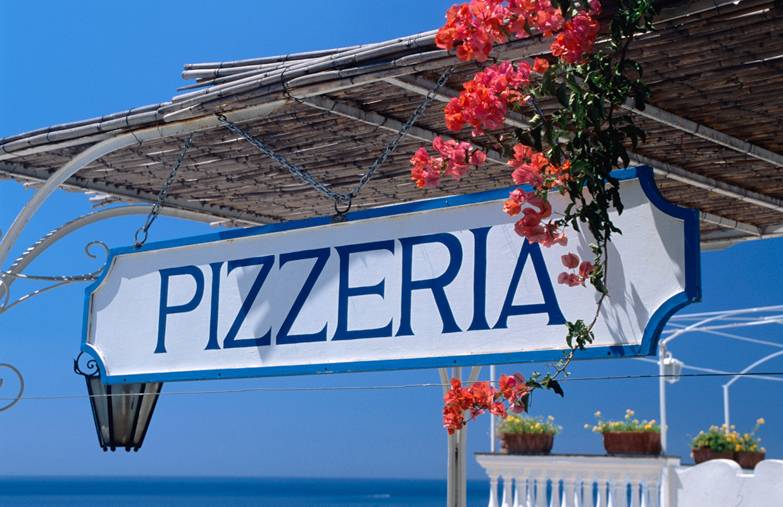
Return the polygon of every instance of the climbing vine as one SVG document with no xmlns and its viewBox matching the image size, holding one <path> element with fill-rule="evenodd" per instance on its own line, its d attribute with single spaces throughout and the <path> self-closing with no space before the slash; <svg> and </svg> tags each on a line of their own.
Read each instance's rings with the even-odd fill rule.
<svg viewBox="0 0 783 507">
<path fill-rule="evenodd" d="M 566 369 L 577 350 L 582 350 L 594 340 L 593 329 L 606 296 L 607 246 L 613 234 L 620 232 L 610 220 L 609 210 L 623 211 L 618 182 L 611 174 L 614 169 L 627 167 L 630 161 L 627 150 L 645 141 L 645 134 L 625 111 L 628 100 L 640 111 L 650 95 L 640 65 L 628 57 L 628 49 L 635 36 L 652 30 L 653 0 L 620 0 L 610 6 L 616 10 L 605 31 L 598 20 L 602 7 L 598 0 L 576 5 L 569 0 L 476 0 L 448 9 L 445 24 L 434 39 L 441 49 L 455 50 L 459 61 L 487 61 L 494 45 L 538 34 L 553 38 L 550 56 L 527 61 L 496 63 L 480 71 L 444 109 L 447 128 L 455 132 L 470 127 L 474 137 L 483 136 L 509 160 L 512 181 L 520 187 L 512 191 L 502 210 L 516 219 L 515 233 L 544 247 L 567 246 L 566 230 L 586 228 L 595 239 L 590 260 L 569 252 L 560 257 L 566 270 L 559 275 L 558 282 L 573 287 L 590 283 L 600 295 L 594 317 L 566 323 L 566 347 L 562 359 L 544 374 L 535 372 L 527 379 L 518 372 L 511 377 L 502 375 L 497 388 L 483 381 L 464 388 L 456 378 L 444 399 L 444 425 L 450 434 L 464 426 L 466 410 L 472 419 L 486 410 L 505 418 L 508 409 L 516 413 L 526 410 L 531 391 L 542 388 L 564 395 L 557 378 L 567 375 Z M 412 158 L 412 177 L 419 187 L 437 187 L 444 175 L 458 180 L 485 163 L 487 152 L 470 144 L 437 137 L 432 144 L 437 156 L 430 156 L 426 148 L 420 148 Z M 530 116 L 527 128 L 517 128 L 509 137 L 496 134 L 511 111 Z M 562 214 L 554 215 L 549 199 L 552 192 L 567 196 L 570 201 Z M 545 98 L 558 106 L 546 115 L 537 102 Z"/>
</svg>

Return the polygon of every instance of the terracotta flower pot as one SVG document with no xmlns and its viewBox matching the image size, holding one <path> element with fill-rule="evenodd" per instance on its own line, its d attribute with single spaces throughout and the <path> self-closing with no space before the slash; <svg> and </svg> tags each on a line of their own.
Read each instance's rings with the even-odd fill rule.
<svg viewBox="0 0 783 507">
<path fill-rule="evenodd" d="M 604 446 L 608 454 L 658 455 L 661 451 L 661 446 L 660 433 L 656 432 L 639 432 L 629 431 L 627 432 L 602 432 L 603 436 Z"/>
<path fill-rule="evenodd" d="M 710 448 L 692 448 L 692 455 L 696 464 L 715 459 L 726 459 L 730 460 L 734 459 L 734 451 L 715 452 Z"/>
<path fill-rule="evenodd" d="M 549 454 L 553 445 L 554 434 L 549 433 L 537 434 L 502 433 L 501 436 L 501 448 L 505 448 L 510 453 L 535 454 Z"/>
<path fill-rule="evenodd" d="M 734 459 L 742 468 L 747 469 L 754 469 L 757 464 L 765 458 L 765 452 L 757 452 L 743 451 L 741 452 L 736 452 L 734 455 Z"/>
</svg>

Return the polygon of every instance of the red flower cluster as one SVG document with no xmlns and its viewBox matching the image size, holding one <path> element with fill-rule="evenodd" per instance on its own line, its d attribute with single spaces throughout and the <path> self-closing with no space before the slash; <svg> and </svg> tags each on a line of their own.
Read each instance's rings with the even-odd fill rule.
<svg viewBox="0 0 783 507">
<path fill-rule="evenodd" d="M 504 62 L 500 65 L 493 65 L 475 75 L 474 79 L 463 84 L 464 89 L 458 98 L 452 98 L 448 105 L 444 109 L 447 127 L 453 131 L 459 131 L 466 123 L 471 125 L 475 130 L 473 136 L 483 134 L 483 128 L 496 129 L 502 126 L 509 107 L 515 103 L 524 103 L 527 99 L 517 90 L 530 84 L 531 65 L 526 62 L 520 62 L 516 68 L 510 62 Z M 537 62 L 540 69 L 544 65 Z"/>
<path fill-rule="evenodd" d="M 451 378 L 451 388 L 444 397 L 445 405 L 443 411 L 444 427 L 448 429 L 448 434 L 452 434 L 457 430 L 462 429 L 465 423 L 464 412 L 469 410 L 472 421 L 486 410 L 505 419 L 507 413 L 504 400 L 509 400 L 509 410 L 515 413 L 520 413 L 525 410 L 524 397 L 531 391 L 525 384 L 525 378 L 517 372 L 512 378 L 502 374 L 499 383 L 500 389 L 496 389 L 488 382 L 477 382 L 467 388 L 463 388 L 460 380 Z"/>
<path fill-rule="evenodd" d="M 475 57 L 477 61 L 482 62 L 486 60 L 494 43 L 503 43 L 507 41 L 507 34 L 513 34 L 519 38 L 529 37 L 528 30 L 538 30 L 548 37 L 561 28 L 564 21 L 560 9 L 553 6 L 549 0 L 471 0 L 469 4 L 455 5 L 446 12 L 447 23 L 439 31 L 435 39 L 437 46 L 450 51 L 457 42 L 461 42 L 457 50 L 457 55 L 460 61 L 467 61 Z"/>
<path fill-rule="evenodd" d="M 425 186 L 438 187 L 441 175 L 445 174 L 459 181 L 461 177 L 465 175 L 471 165 L 478 167 L 482 165 L 486 159 L 485 153 L 472 147 L 469 143 L 452 140 L 445 141 L 440 137 L 436 137 L 433 142 L 433 148 L 442 156 L 438 157 L 430 157 L 425 148 L 420 148 L 409 161 L 413 164 L 412 177 L 420 189 Z"/>
<path fill-rule="evenodd" d="M 563 62 L 570 63 L 580 63 L 585 56 L 591 52 L 597 36 L 600 27 L 597 21 L 588 12 L 580 12 L 577 16 L 566 22 L 561 33 L 556 38 L 551 47 L 553 55 L 560 57 Z M 597 8 L 594 12 L 595 16 L 600 10 L 600 4 L 596 1 Z"/>
<path fill-rule="evenodd" d="M 542 225 L 542 220 L 549 218 L 552 212 L 551 205 L 536 192 L 541 189 L 551 190 L 561 188 L 569 176 L 568 171 L 570 167 L 569 160 L 560 166 L 551 163 L 541 152 L 534 152 L 531 148 L 518 143 L 514 148 L 514 158 L 508 162 L 515 169 L 511 176 L 517 185 L 530 185 L 535 190 L 527 192 L 521 189 L 517 189 L 511 192 L 510 199 L 504 204 L 504 211 L 512 217 L 522 212 L 523 216 L 515 225 L 516 233 L 531 242 L 537 242 L 548 248 L 555 244 L 567 245 L 567 236 L 552 220 Z M 529 203 L 532 207 L 522 209 L 522 203 Z"/>
<path fill-rule="evenodd" d="M 588 261 L 583 261 L 580 263 L 579 257 L 572 253 L 564 255 L 560 257 L 564 266 L 569 269 L 576 269 L 578 266 L 578 274 L 574 273 L 562 272 L 558 277 L 558 283 L 567 285 L 570 287 L 580 285 L 584 286 L 585 281 L 596 268 L 594 264 Z"/>
</svg>

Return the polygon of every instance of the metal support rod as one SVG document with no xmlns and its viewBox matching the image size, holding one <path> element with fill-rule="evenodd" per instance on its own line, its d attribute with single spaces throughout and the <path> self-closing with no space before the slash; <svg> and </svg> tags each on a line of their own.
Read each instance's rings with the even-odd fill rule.
<svg viewBox="0 0 783 507">
<path fill-rule="evenodd" d="M 783 355 L 783 349 L 766 356 L 751 364 L 736 375 L 723 386 L 724 396 L 724 413 L 725 425 L 729 425 L 729 394 L 728 388 L 746 373 L 763 363 L 776 357 Z"/>
<path fill-rule="evenodd" d="M 15 220 L 0 244 L 0 267 L 7 257 L 13 244 L 17 241 L 23 230 L 43 203 L 57 188 L 61 184 L 87 164 L 111 152 L 138 142 L 132 134 L 124 134 L 106 140 L 91 146 L 77 155 L 52 175 L 36 193 L 25 206 Z"/>
<path fill-rule="evenodd" d="M 0 266 L 1 268 L 11 249 L 16 242 L 26 226 L 40 207 L 57 188 L 87 164 L 101 157 L 119 149 L 146 141 L 183 135 L 197 131 L 214 128 L 221 125 L 217 118 L 210 116 L 172 124 L 165 124 L 150 128 L 121 134 L 101 141 L 85 149 L 49 177 L 43 185 L 23 208 L 0 243 Z M 283 103 L 265 104 L 226 114 L 230 121 L 239 122 L 267 115 Z"/>
</svg>

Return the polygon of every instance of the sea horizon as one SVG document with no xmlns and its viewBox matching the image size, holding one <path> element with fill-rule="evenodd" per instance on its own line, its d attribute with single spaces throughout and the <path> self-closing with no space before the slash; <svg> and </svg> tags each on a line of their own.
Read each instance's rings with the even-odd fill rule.
<svg viewBox="0 0 783 507">
<path fill-rule="evenodd" d="M 24 506 L 33 505 L 66 507 L 88 504 L 92 506 L 133 506 L 150 505 L 175 507 L 180 506 L 236 505 L 304 507 L 314 505 L 333 507 L 345 505 L 361 507 L 441 506 L 446 504 L 447 479 L 282 477 L 168 476 L 141 476 L 125 477 L 112 475 L 91 477 L 70 475 L 54 476 L 20 476 L 0 476 L 0 506 Z M 485 506 L 489 497 L 488 480 L 469 480 L 467 484 L 468 507 Z"/>
</svg>

